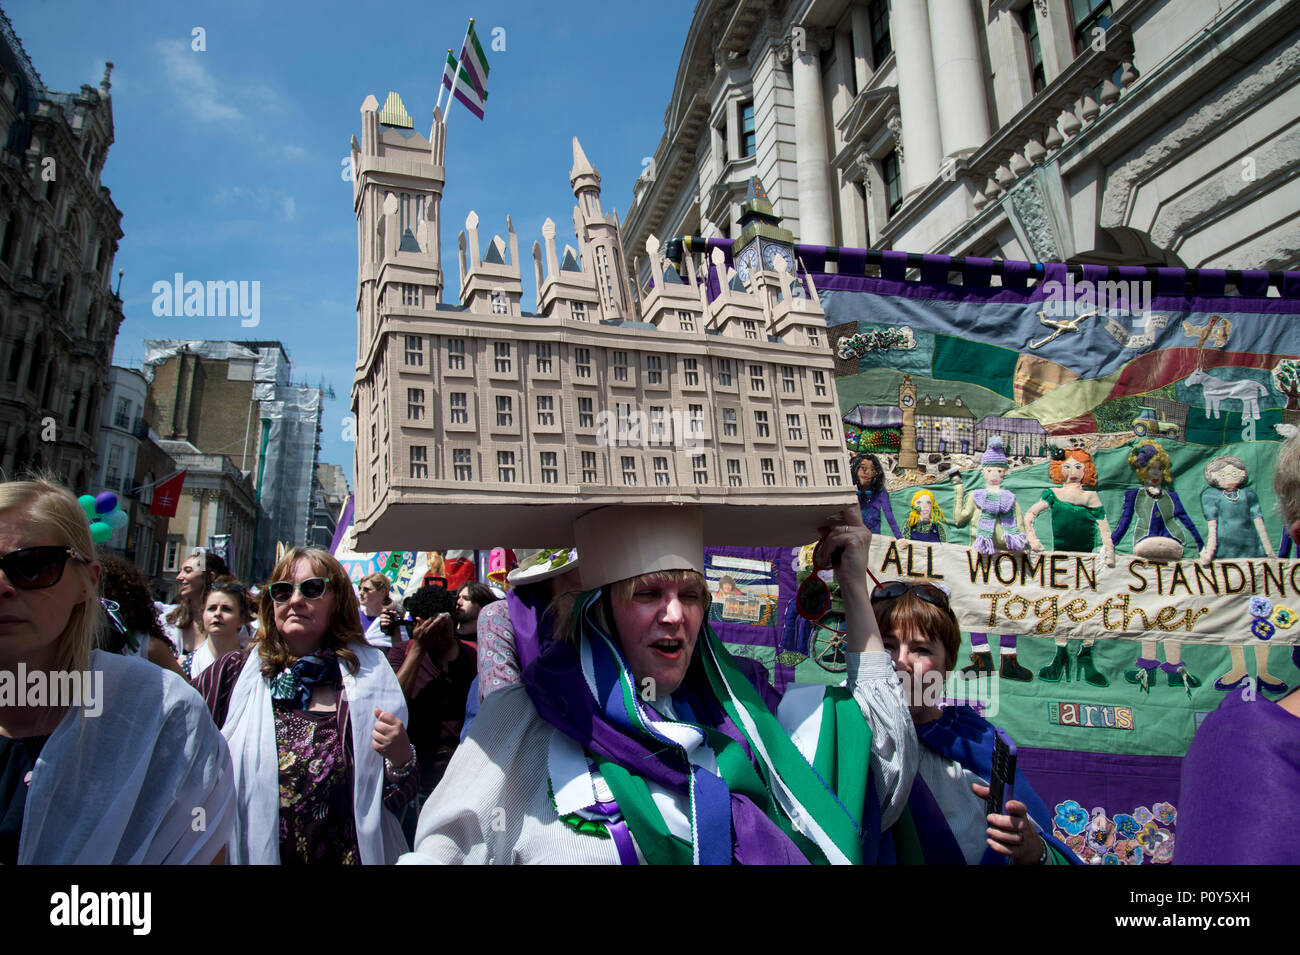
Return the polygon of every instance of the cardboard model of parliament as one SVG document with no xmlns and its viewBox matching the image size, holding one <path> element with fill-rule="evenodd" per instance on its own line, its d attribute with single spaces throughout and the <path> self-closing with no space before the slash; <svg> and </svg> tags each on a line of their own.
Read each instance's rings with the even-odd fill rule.
<svg viewBox="0 0 1300 955">
<path fill-rule="evenodd" d="M 815 289 L 794 277 L 794 236 L 781 227 L 757 178 L 750 183 L 735 260 L 741 272 L 719 268 L 721 289 L 711 302 L 689 256 L 684 278 L 662 260 L 654 236 L 646 244 L 655 281 L 637 302 L 621 245 L 617 216 L 602 212 L 599 175 L 573 139 L 574 246 L 557 251 L 555 224 L 547 218 L 531 251 L 539 294 L 538 313 L 523 311 L 518 238 L 507 218 L 508 243 L 495 235 L 481 254 L 477 215 L 471 211 L 459 239 L 460 305 L 444 305 L 440 239 L 446 136 L 442 114 L 436 110 L 428 140 L 417 133 L 396 92 L 380 111 L 373 95 L 363 102 L 361 144 L 353 137 L 354 207 L 358 222 L 358 357 L 351 401 L 357 422 L 355 519 L 360 550 L 419 549 L 434 543 L 459 547 L 572 545 L 576 517 L 607 505 L 693 506 L 702 517 L 705 542 L 747 546 L 811 540 L 827 517 L 856 500 L 848 465 L 825 320 Z"/>
</svg>

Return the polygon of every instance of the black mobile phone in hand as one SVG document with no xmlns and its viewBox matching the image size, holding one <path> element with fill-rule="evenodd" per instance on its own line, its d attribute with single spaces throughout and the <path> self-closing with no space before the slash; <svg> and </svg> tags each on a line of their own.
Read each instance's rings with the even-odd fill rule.
<svg viewBox="0 0 1300 955">
<path fill-rule="evenodd" d="M 989 784 L 990 793 L 986 801 L 986 814 L 1003 814 L 1005 801 L 1013 798 L 1017 748 L 1005 731 L 999 728 L 996 731 Z"/>
</svg>

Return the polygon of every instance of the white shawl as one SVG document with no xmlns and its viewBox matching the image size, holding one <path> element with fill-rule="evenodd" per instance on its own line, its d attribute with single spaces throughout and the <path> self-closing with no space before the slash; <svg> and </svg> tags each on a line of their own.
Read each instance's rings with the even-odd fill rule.
<svg viewBox="0 0 1300 955">
<path fill-rule="evenodd" d="M 261 674 L 261 658 L 256 648 L 251 651 L 234 687 L 222 732 L 228 740 L 233 761 L 238 806 L 229 860 L 234 864 L 276 864 L 280 863 L 279 826 L 280 799 L 279 761 L 269 681 Z M 355 676 L 341 663 L 343 691 L 349 704 L 349 722 L 354 755 L 353 800 L 357 838 L 362 864 L 392 864 L 407 847 L 397 818 L 383 806 L 384 759 L 372 747 L 373 708 L 395 715 L 404 725 L 409 721 L 405 699 L 391 667 L 383 653 L 363 643 L 354 642 L 349 645 L 361 664 Z"/>
<path fill-rule="evenodd" d="M 91 681 L 102 681 L 102 700 L 93 701 L 99 715 L 83 715 L 83 707 L 71 707 L 46 743 L 32 773 L 23 818 L 18 859 L 22 864 L 210 864 L 231 836 L 235 806 L 233 772 L 228 749 L 198 693 L 178 675 L 139 658 L 130 658 L 95 650 L 91 656 Z"/>
</svg>

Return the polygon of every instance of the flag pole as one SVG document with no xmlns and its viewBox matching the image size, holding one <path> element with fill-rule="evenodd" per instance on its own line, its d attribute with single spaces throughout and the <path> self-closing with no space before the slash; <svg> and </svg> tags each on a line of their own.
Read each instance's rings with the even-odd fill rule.
<svg viewBox="0 0 1300 955">
<path fill-rule="evenodd" d="M 470 17 L 465 37 L 462 43 L 462 49 L 460 54 L 455 54 L 456 62 L 453 71 L 453 82 L 448 97 L 448 109 L 444 117 L 444 131 L 452 109 L 452 105 L 459 79 L 459 75 L 462 68 L 461 63 L 461 57 L 463 54 L 465 45 L 474 22 L 474 18 Z"/>
<path fill-rule="evenodd" d="M 447 71 L 447 63 L 445 59 L 443 62 L 443 73 L 440 77 L 439 82 L 439 90 L 435 108 L 436 109 L 440 108 L 444 91 L 447 88 L 443 82 Z M 453 52 L 449 47 L 447 53 L 449 57 L 453 57 Z M 450 100 L 449 102 L 449 111 L 450 109 Z M 444 120 L 445 122 L 445 113 Z"/>
</svg>

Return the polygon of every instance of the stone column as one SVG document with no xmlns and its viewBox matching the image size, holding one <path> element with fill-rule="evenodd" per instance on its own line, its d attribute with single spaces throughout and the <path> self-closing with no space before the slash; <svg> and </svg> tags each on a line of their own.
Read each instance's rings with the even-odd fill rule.
<svg viewBox="0 0 1300 955">
<path fill-rule="evenodd" d="M 929 0 L 930 36 L 936 87 L 942 91 L 937 101 L 944 157 L 965 155 L 981 147 L 989 138 L 988 110 L 976 20 L 971 0 Z"/>
<path fill-rule="evenodd" d="M 931 56 L 929 16 L 924 2 L 914 1 L 892 3 L 891 20 L 891 36 L 895 49 L 895 62 L 898 73 L 899 105 L 907 146 L 907 159 L 902 165 L 903 188 L 905 196 L 925 186 L 938 174 L 942 151 L 934 69 Z"/>
<path fill-rule="evenodd" d="M 873 71 L 873 65 L 870 60 L 871 42 L 870 23 L 866 5 L 854 5 L 851 11 L 851 32 L 855 56 L 852 66 L 856 79 L 858 92 L 861 92 L 869 84 Z"/>
<path fill-rule="evenodd" d="M 793 52 L 792 73 L 796 128 L 795 137 L 800 230 L 798 238 L 802 243 L 834 245 L 827 135 L 822 89 L 819 42 L 824 31 L 804 26 L 802 36 L 798 33 L 792 38 Z"/>
</svg>

